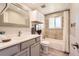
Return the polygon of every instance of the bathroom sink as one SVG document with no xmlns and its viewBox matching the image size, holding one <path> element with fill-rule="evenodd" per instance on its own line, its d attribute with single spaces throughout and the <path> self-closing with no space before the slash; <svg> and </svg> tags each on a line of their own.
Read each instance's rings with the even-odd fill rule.
<svg viewBox="0 0 79 59">
<path fill-rule="evenodd" d="M 29 40 L 33 38 L 37 37 L 37 35 L 28 35 L 30 36 L 25 35 L 27 36 L 23 36 L 17 37 L 19 36 L 15 37 L 6 37 L 6 39 L 11 39 L 11 40 L 7 42 L 22 42 L 26 40 Z"/>
<path fill-rule="evenodd" d="M 12 40 L 10 39 L 6 39 L 2 40 L 2 42 L 8 42 Z"/>
</svg>

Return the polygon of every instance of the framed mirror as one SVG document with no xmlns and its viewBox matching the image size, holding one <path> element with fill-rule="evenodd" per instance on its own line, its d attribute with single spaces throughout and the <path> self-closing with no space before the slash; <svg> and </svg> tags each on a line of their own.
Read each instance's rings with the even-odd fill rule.
<svg viewBox="0 0 79 59">
<path fill-rule="evenodd" d="M 25 27 L 29 27 L 30 23 L 29 16 L 29 11 L 25 9 L 24 8 L 24 7 L 19 4 L 15 3 L 11 3 L 13 4 L 8 4 L 8 6 L 7 10 L 3 13 L 2 18 L 3 16 L 3 21 L 2 25 L 8 26 L 12 26 Z"/>
</svg>

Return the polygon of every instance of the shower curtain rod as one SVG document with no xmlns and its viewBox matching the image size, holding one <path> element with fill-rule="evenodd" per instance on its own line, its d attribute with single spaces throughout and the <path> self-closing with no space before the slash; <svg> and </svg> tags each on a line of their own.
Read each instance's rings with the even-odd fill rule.
<svg viewBox="0 0 79 59">
<path fill-rule="evenodd" d="M 52 13 L 46 14 L 44 15 L 46 16 L 52 14 L 58 13 L 66 11 L 70 11 L 70 9 L 64 9 L 66 10 L 57 11 Z"/>
</svg>

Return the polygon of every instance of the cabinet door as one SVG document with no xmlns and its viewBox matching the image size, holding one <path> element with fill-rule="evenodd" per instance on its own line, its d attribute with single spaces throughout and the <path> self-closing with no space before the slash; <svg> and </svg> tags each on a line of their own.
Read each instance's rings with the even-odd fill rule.
<svg viewBox="0 0 79 59">
<path fill-rule="evenodd" d="M 31 40 L 23 42 L 21 45 L 21 50 L 23 50 L 30 46 L 31 45 L 35 43 L 35 39 L 31 39 Z"/>
<path fill-rule="evenodd" d="M 29 56 L 29 48 L 26 49 L 16 54 L 15 56 Z"/>
<path fill-rule="evenodd" d="M 39 43 L 35 43 L 35 44 L 31 46 L 31 56 L 39 56 L 40 54 L 40 44 Z"/>
<path fill-rule="evenodd" d="M 0 50 L 0 56 L 11 56 L 19 52 L 20 52 L 20 45 L 16 45 L 2 50 Z"/>
<path fill-rule="evenodd" d="M 35 42 L 40 42 L 40 37 L 39 37 L 35 39 Z"/>
</svg>

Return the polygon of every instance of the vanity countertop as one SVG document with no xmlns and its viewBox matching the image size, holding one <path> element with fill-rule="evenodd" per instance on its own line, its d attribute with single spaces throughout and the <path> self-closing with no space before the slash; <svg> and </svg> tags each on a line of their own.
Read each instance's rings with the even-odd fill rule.
<svg viewBox="0 0 79 59">
<path fill-rule="evenodd" d="M 0 43 L 0 49 L 2 49 L 15 45 L 23 42 L 26 41 L 30 40 L 37 37 L 40 37 L 40 35 L 29 35 L 27 36 L 17 37 L 13 37 L 12 36 L 11 41 L 7 42 L 4 42 Z"/>
</svg>

